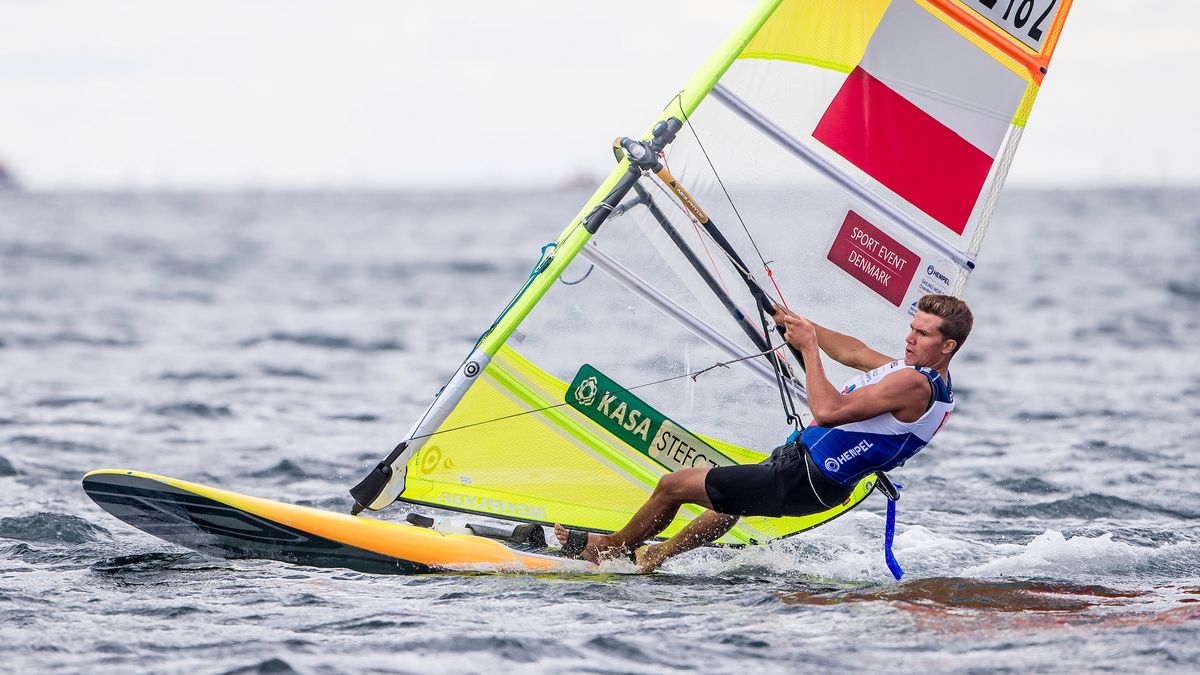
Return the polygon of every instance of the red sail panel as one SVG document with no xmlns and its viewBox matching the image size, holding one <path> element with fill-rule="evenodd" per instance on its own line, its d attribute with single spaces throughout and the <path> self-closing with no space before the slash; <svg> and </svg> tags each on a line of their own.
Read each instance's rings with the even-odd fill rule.
<svg viewBox="0 0 1200 675">
<path fill-rule="evenodd" d="M 958 234 L 962 235 L 994 159 L 858 66 L 849 76 L 819 122 L 812 136 L 910 203 Z"/>
</svg>

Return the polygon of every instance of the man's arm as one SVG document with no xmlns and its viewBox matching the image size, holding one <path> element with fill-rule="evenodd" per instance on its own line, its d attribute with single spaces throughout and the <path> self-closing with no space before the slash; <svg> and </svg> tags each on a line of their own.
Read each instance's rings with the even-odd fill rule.
<svg viewBox="0 0 1200 675">
<path fill-rule="evenodd" d="M 808 321 L 814 327 L 819 348 L 831 358 L 844 365 L 865 372 L 890 363 L 894 359 L 870 348 L 860 340 Z M 800 317 L 787 309 L 776 305 L 776 313 L 773 317 L 778 325 L 784 325 L 785 316 Z"/>
<path fill-rule="evenodd" d="M 821 361 L 815 324 L 792 314 L 785 319 L 787 341 L 801 351 L 806 363 L 806 385 L 809 407 L 817 424 L 826 428 L 864 420 L 889 412 L 902 421 L 914 421 L 922 415 L 930 393 L 928 379 L 914 370 L 902 370 L 888 376 L 876 385 L 857 389 L 847 394 L 840 393 L 826 377 Z"/>
</svg>

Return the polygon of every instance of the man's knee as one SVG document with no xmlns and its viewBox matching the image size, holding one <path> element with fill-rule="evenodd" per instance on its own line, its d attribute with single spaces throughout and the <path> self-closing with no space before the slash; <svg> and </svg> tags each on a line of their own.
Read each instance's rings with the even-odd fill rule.
<svg viewBox="0 0 1200 675">
<path fill-rule="evenodd" d="M 654 491 L 657 497 L 665 499 L 672 499 L 678 494 L 678 477 L 673 473 L 662 476 L 659 480 Z"/>
<path fill-rule="evenodd" d="M 698 496 L 695 492 L 703 489 L 703 477 L 697 473 L 701 469 L 687 469 L 665 475 L 661 477 L 655 489 L 656 496 L 669 501 L 682 503 L 696 500 Z"/>
<path fill-rule="evenodd" d="M 719 523 L 724 526 L 732 527 L 740 519 L 740 515 L 727 514 L 721 513 L 711 509 L 707 511 L 706 515 L 714 521 Z"/>
</svg>

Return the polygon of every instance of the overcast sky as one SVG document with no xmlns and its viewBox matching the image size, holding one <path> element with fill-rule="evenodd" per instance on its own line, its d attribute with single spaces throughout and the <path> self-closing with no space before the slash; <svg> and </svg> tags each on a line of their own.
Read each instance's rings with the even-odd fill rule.
<svg viewBox="0 0 1200 675">
<path fill-rule="evenodd" d="M 0 159 L 31 188 L 267 188 L 366 187 L 557 184 L 573 176 L 602 177 L 611 167 L 610 141 L 616 135 L 641 133 L 693 71 L 751 9 L 757 0 L 688 1 L 684 0 L 519 0 L 462 2 L 261 0 L 37 0 L 0 0 Z M 1200 92 L 1200 3 L 1195 0 L 1078 0 L 1009 179 L 1018 184 L 1200 184 Z"/>
</svg>

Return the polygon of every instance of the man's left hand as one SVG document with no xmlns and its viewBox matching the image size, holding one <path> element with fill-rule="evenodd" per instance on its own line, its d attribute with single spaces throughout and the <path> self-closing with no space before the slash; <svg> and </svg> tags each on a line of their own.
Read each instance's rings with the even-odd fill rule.
<svg viewBox="0 0 1200 675">
<path fill-rule="evenodd" d="M 786 317 L 791 316 L 798 316 L 794 313 L 781 305 L 777 304 L 773 306 L 775 310 L 771 317 L 775 321 L 776 325 L 784 326 Z"/>
</svg>

